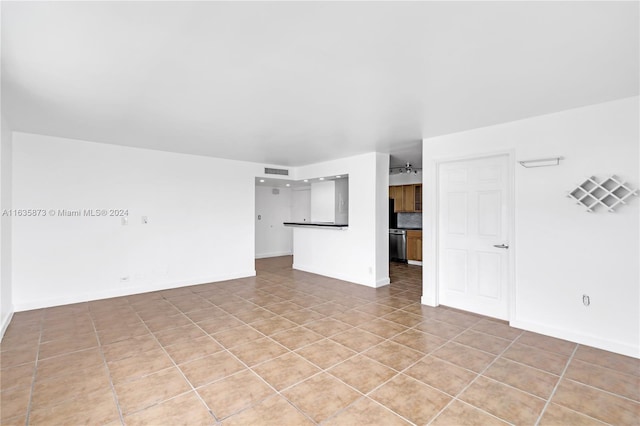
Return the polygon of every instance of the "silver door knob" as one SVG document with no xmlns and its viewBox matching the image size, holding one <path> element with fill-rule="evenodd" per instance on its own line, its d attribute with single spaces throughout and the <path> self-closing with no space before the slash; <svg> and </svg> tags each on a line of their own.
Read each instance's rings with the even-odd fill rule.
<svg viewBox="0 0 640 426">
<path fill-rule="evenodd" d="M 504 249 L 508 249 L 509 247 L 509 245 L 507 244 L 501 244 L 497 245 L 494 245 L 494 247 Z"/>
</svg>

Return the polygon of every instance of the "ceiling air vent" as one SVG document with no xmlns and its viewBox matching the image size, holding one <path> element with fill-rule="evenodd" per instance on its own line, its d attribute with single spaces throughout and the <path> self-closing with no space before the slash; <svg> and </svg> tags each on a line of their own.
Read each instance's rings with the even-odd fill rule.
<svg viewBox="0 0 640 426">
<path fill-rule="evenodd" d="M 265 168 L 265 174 L 278 175 L 284 175 L 288 176 L 289 175 L 289 171 L 286 169 L 285 169 Z"/>
</svg>

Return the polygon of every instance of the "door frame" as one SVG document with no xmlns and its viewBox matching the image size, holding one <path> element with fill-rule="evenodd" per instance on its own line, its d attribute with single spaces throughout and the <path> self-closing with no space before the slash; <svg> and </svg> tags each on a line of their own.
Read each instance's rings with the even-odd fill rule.
<svg viewBox="0 0 640 426">
<path fill-rule="evenodd" d="M 441 191 L 440 172 L 442 165 L 461 161 L 478 160 L 491 157 L 506 156 L 507 160 L 507 216 L 509 221 L 507 238 L 509 243 L 508 256 L 507 292 L 508 314 L 508 322 L 516 318 L 515 258 L 516 250 L 515 219 L 515 150 L 500 150 L 466 155 L 450 156 L 433 158 L 431 178 L 435 184 L 430 199 L 431 211 L 430 225 L 432 232 L 432 237 L 429 242 L 423 239 L 423 253 L 431 253 L 429 260 L 422 263 L 432 266 L 429 278 L 423 276 L 423 293 L 422 304 L 433 306 L 439 306 L 440 282 L 439 284 L 440 240 L 439 230 L 440 226 L 440 195 Z M 430 247 L 425 246 L 430 243 Z"/>
</svg>

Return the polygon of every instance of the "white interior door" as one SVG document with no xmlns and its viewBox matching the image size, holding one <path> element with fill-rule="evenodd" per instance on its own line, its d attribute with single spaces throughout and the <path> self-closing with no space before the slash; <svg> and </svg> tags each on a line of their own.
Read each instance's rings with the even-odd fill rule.
<svg viewBox="0 0 640 426">
<path fill-rule="evenodd" d="M 439 217 L 438 272 L 439 300 L 441 304 L 501 319 L 508 319 L 509 259 L 509 179 L 508 156 L 498 156 L 439 164 Z"/>
</svg>

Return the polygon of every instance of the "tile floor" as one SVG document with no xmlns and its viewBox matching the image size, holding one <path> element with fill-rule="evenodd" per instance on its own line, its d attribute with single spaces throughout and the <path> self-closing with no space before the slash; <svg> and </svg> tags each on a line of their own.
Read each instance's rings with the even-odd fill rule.
<svg viewBox="0 0 640 426">
<path fill-rule="evenodd" d="M 431 308 L 419 305 L 421 267 L 392 264 L 392 285 L 378 290 L 292 270 L 290 256 L 257 261 L 257 277 L 26 312 L 16 313 L 1 344 L 1 424 L 47 424 L 170 425 L 174 424 L 277 425 L 326 424 L 337 425 L 392 425 L 399 424 L 434 425 L 493 424 L 554 425 L 595 424 L 638 425 L 640 417 L 640 360 L 516 329 L 502 322 L 443 307 Z"/>
</svg>

